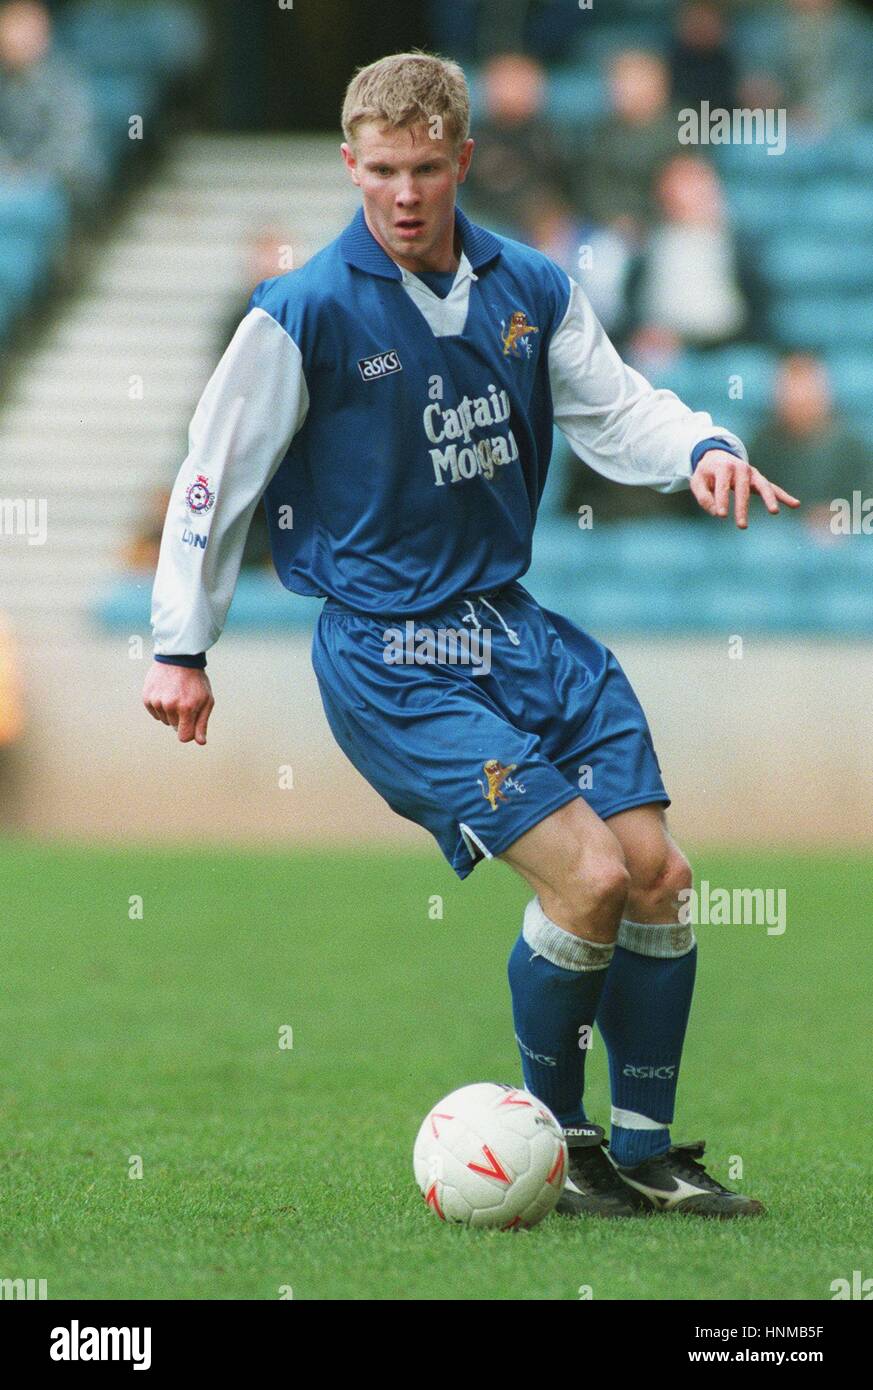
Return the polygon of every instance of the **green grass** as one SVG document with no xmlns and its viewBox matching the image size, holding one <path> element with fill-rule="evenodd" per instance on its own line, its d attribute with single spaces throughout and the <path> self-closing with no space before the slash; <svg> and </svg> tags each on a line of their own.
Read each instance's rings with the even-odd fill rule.
<svg viewBox="0 0 873 1390">
<path fill-rule="evenodd" d="M 722 1224 L 664 1217 L 613 1223 L 550 1218 L 534 1231 L 515 1235 L 443 1227 L 426 1209 L 411 1178 L 411 1147 L 419 1122 L 432 1103 L 455 1086 L 480 1079 L 520 1080 L 508 1009 L 505 963 L 528 893 L 503 866 L 484 866 L 463 886 L 434 854 L 152 852 L 8 842 L 0 847 L 0 954 L 3 993 L 0 1082 L 0 1277 L 48 1278 L 49 1298 L 275 1299 L 286 1284 L 298 1299 L 575 1299 L 580 1285 L 592 1285 L 595 1298 L 828 1298 L 832 1278 L 873 1275 L 864 1192 L 870 1141 L 868 1120 L 869 952 L 873 861 L 862 857 L 698 854 L 695 870 L 713 883 L 787 887 L 789 929 L 779 938 L 758 927 L 702 927 L 700 972 L 680 1095 L 677 1138 L 707 1137 L 714 1173 L 726 1180 L 729 1154 L 744 1159 L 743 1188 L 765 1199 L 770 1214 L 758 1222 Z M 604 1053 L 599 1037 L 589 1063 L 589 1114 L 608 1116 Z M 431 894 L 444 896 L 443 920 L 428 918 Z M 143 921 L 128 919 L 128 899 L 143 897 Z M 282 1025 L 293 1027 L 293 1049 L 277 1045 Z M 128 1177 L 132 1155 L 142 1157 L 143 1178 Z"/>
</svg>

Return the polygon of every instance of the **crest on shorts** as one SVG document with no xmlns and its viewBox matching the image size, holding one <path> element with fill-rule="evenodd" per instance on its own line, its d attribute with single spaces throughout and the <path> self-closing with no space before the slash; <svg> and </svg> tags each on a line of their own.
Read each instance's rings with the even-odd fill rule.
<svg viewBox="0 0 873 1390">
<path fill-rule="evenodd" d="M 185 494 L 186 506 L 189 512 L 195 515 L 203 515 L 213 508 L 215 497 L 215 491 L 210 486 L 208 476 L 199 473 L 188 487 Z"/>
<path fill-rule="evenodd" d="M 526 312 L 520 310 L 512 312 L 508 326 L 506 321 L 501 318 L 501 340 L 503 347 L 503 355 L 517 358 L 523 355 L 530 358 L 532 354 L 532 346 L 529 340 L 530 335 L 538 333 L 540 329 L 528 322 Z"/>
<path fill-rule="evenodd" d="M 505 786 L 523 794 L 525 790 L 523 784 L 511 777 L 517 765 L 503 765 L 496 759 L 490 759 L 484 763 L 483 770 L 486 780 L 477 777 L 477 782 L 494 812 L 498 809 L 498 802 L 508 800 L 503 789 Z"/>
</svg>

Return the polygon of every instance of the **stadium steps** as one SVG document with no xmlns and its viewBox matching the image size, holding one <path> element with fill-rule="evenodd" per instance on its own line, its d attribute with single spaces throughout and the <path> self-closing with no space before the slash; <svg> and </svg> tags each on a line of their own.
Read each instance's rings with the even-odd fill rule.
<svg viewBox="0 0 873 1390">
<path fill-rule="evenodd" d="M 45 545 L 30 545 L 24 536 L 3 533 L 0 512 L 0 606 L 23 635 L 76 637 L 88 629 L 88 612 L 120 569 L 119 554 L 147 515 L 150 497 L 170 484 L 185 456 L 188 423 L 198 398 L 226 343 L 220 337 L 248 293 L 247 239 L 269 227 L 287 233 L 300 263 L 334 236 L 350 217 L 357 201 L 339 160 L 337 139 L 329 137 L 189 135 L 178 141 L 157 176 L 140 190 L 111 241 L 96 255 L 92 272 L 35 350 L 17 360 L 0 414 L 0 500 L 45 499 L 49 533 Z M 142 399 L 130 399 L 131 377 L 142 377 Z"/>
</svg>

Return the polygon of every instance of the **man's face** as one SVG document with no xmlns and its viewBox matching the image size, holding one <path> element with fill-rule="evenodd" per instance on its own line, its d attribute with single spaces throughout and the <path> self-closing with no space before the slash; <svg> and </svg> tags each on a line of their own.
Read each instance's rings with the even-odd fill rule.
<svg viewBox="0 0 873 1390">
<path fill-rule="evenodd" d="M 25 70 L 38 61 L 48 49 L 51 36 L 49 16 L 44 7 L 33 0 L 17 0 L 17 2 L 4 6 L 0 14 L 0 63 L 9 70 Z"/>
<path fill-rule="evenodd" d="M 372 233 L 391 257 L 409 271 L 452 269 L 456 188 L 466 178 L 474 142 L 468 139 L 457 153 L 450 138 L 432 139 L 425 124 L 402 130 L 381 127 L 373 121 L 359 127 L 353 147 L 342 145 L 342 154 L 354 183 L 361 188 L 365 217 Z"/>
</svg>

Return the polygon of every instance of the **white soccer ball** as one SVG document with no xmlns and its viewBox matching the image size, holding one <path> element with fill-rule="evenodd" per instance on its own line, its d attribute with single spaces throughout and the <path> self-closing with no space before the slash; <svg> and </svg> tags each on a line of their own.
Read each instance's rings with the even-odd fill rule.
<svg viewBox="0 0 873 1390">
<path fill-rule="evenodd" d="M 525 1090 L 494 1083 L 476 1083 L 453 1091 L 431 1109 L 421 1125 L 414 1147 L 413 1161 L 416 1180 L 427 1204 L 441 1220 L 482 1228 L 520 1229 L 533 1227 L 554 1209 L 564 1187 L 567 1167 L 567 1147 L 559 1122 L 541 1101 Z"/>
</svg>

